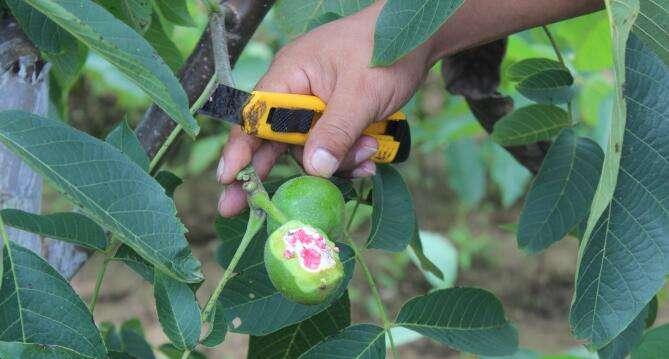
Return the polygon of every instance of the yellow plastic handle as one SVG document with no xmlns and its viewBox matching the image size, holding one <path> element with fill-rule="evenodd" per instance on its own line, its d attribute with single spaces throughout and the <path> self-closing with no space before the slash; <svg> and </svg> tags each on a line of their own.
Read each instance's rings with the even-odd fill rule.
<svg viewBox="0 0 669 359">
<path fill-rule="evenodd" d="M 314 111 L 314 116 L 310 126 L 311 130 L 325 109 L 325 103 L 315 96 L 280 93 L 257 91 L 253 91 L 250 98 L 244 108 L 242 113 L 244 120 L 242 128 L 245 132 L 264 139 L 296 145 L 305 145 L 309 133 L 291 132 L 280 132 L 274 131 L 268 121 L 271 109 L 276 108 Z M 374 137 L 378 140 L 379 149 L 372 159 L 375 163 L 389 163 L 395 160 L 400 150 L 401 143 L 394 136 L 386 134 L 392 121 L 406 121 L 406 116 L 401 112 L 396 112 L 387 118 L 373 123 L 363 131 L 363 134 Z"/>
</svg>

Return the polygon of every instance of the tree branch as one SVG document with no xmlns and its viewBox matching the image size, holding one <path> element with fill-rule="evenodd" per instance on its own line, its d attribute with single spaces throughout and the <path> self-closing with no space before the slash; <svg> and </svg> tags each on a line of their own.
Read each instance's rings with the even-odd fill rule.
<svg viewBox="0 0 669 359">
<path fill-rule="evenodd" d="M 228 33 L 228 51 L 230 58 L 230 62 L 233 66 L 244 48 L 262 20 L 273 4 L 274 0 L 229 0 L 222 4 L 226 9 L 226 25 Z M 206 29 L 198 43 L 195 49 L 179 72 L 178 76 L 191 104 L 195 101 L 205 88 L 209 80 L 214 73 L 214 60 L 212 52 L 210 29 Z M 143 119 L 137 127 L 136 132 L 140 142 L 151 159 L 177 125 L 161 109 L 153 104 L 145 114 Z"/>
<path fill-rule="evenodd" d="M 500 66 L 506 50 L 506 39 L 502 39 L 484 45 L 469 49 L 443 59 L 442 66 L 442 74 L 448 91 L 453 94 L 463 95 L 473 114 L 488 133 L 492 133 L 494 124 L 504 116 L 513 111 L 513 101 L 510 97 L 500 94 L 497 90 L 500 80 Z M 521 146 L 508 146 L 504 148 L 510 153 L 523 165 L 536 175 L 551 143 L 542 141 L 537 143 Z"/>
</svg>

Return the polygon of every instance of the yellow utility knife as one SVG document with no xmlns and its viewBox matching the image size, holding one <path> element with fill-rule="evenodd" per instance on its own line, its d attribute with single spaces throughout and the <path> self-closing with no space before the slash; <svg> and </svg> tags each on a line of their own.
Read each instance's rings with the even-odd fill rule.
<svg viewBox="0 0 669 359">
<path fill-rule="evenodd" d="M 318 97 L 305 95 L 257 91 L 249 93 L 224 85 L 219 85 L 211 97 L 198 112 L 216 119 L 239 124 L 246 133 L 268 140 L 297 145 L 302 145 L 306 142 L 310 130 L 322 115 L 326 105 Z M 378 141 L 379 149 L 372 159 L 375 163 L 395 163 L 405 161 L 409 155 L 411 143 L 409 126 L 403 113 L 398 112 L 385 119 L 375 122 L 364 130 L 363 134 L 373 137 Z"/>
</svg>

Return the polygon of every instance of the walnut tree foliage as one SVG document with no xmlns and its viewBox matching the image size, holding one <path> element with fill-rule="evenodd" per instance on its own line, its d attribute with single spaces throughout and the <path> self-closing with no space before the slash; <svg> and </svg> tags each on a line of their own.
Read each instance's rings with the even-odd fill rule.
<svg viewBox="0 0 669 359">
<path fill-rule="evenodd" d="M 169 343 L 147 343 L 139 320 L 117 324 L 96 321 L 91 309 L 45 259 L 9 239 L 0 225 L 0 358 L 199 358 L 205 358 L 201 348 L 224 345 L 227 331 L 250 335 L 248 358 L 385 358 L 393 327 L 403 327 L 455 350 L 486 356 L 511 356 L 518 351 L 518 332 L 494 294 L 484 289 L 458 287 L 435 290 L 407 301 L 400 310 L 378 324 L 352 323 L 348 286 L 355 270 L 367 271 L 364 253 L 403 252 L 411 244 L 424 270 L 443 275 L 422 252 L 413 199 L 399 171 L 391 165 L 380 165 L 369 188 L 340 179 L 332 178 L 347 200 L 371 208 L 371 229 L 366 239 L 339 244 L 346 277 L 336 294 L 320 305 L 301 305 L 286 299 L 272 284 L 265 268 L 263 250 L 267 234 L 253 212 L 228 219 L 217 218 L 215 227 L 221 241 L 216 257 L 222 267 L 236 266 L 219 295 L 206 304 L 197 301 L 204 275 L 185 238 L 186 229 L 177 214 L 172 195 L 182 179 L 167 171 L 157 171 L 125 118 L 103 139 L 96 138 L 61 121 L 13 110 L 0 112 L 0 143 L 19 156 L 75 206 L 77 211 L 39 215 L 11 209 L 0 210 L 0 224 L 80 245 L 107 259 L 122 262 L 153 286 L 157 316 Z M 655 358 L 668 351 L 669 335 L 666 324 L 653 328 L 657 306 L 656 296 L 669 272 L 669 64 L 667 60 L 669 3 L 644 0 L 606 1 L 613 52 L 605 55 L 612 58 L 615 93 L 606 149 L 580 131 L 571 107 L 584 90 L 575 86 L 578 76 L 556 49 L 557 59 L 542 57 L 525 58 L 507 67 L 504 76 L 524 99 L 524 104 L 495 123 L 491 139 L 501 146 L 523 146 L 546 140 L 551 144 L 525 198 L 516 231 L 519 249 L 532 254 L 544 251 L 551 255 L 549 246 L 571 234 L 580 237 L 579 259 L 569 320 L 574 337 L 590 344 L 602 358 Z M 185 61 L 172 39 L 173 28 L 195 26 L 187 0 L 0 0 L 0 16 L 13 16 L 52 67 L 53 103 L 65 101 L 90 52 L 104 59 L 138 87 L 190 136 L 197 136 L 200 128 L 175 72 Z M 370 66 L 389 66 L 428 39 L 466 0 L 388 0 L 377 20 Z M 357 12 L 372 1 L 332 0 L 280 0 L 272 13 L 286 37 L 294 37 L 318 25 Z M 450 169 L 485 177 L 485 170 L 468 159 L 478 149 L 469 138 L 448 149 L 455 159 Z M 498 145 L 493 155 L 493 180 L 502 183 L 513 175 L 530 176 Z M 475 203 L 484 195 L 485 182 L 452 181 L 462 188 L 464 205 Z M 278 184 L 267 182 L 264 187 L 271 193 Z M 253 227 L 249 244 L 242 244 Z"/>
</svg>

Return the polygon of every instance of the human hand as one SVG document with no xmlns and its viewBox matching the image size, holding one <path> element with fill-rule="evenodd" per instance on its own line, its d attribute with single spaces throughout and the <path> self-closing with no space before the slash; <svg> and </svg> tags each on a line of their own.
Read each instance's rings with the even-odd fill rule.
<svg viewBox="0 0 669 359">
<path fill-rule="evenodd" d="M 292 154 L 303 166 L 307 173 L 328 178 L 335 173 L 350 177 L 367 177 L 375 174 L 375 164 L 369 159 L 378 149 L 375 138 L 361 135 L 362 131 L 374 121 L 387 117 L 399 109 L 413 94 L 423 79 L 432 61 L 430 43 L 426 43 L 390 67 L 372 69 L 369 65 L 373 48 L 374 25 L 382 4 L 378 2 L 355 14 L 321 26 L 302 36 L 280 50 L 268 71 L 256 86 L 256 90 L 315 95 L 326 103 L 326 110 L 310 132 L 308 140 L 303 148 L 296 146 L 292 148 Z M 286 144 L 262 140 L 244 133 L 237 125 L 230 131 L 229 139 L 224 148 L 217 172 L 218 181 L 227 186 L 220 197 L 218 207 L 220 214 L 224 216 L 234 216 L 246 207 L 246 197 L 235 177 L 240 170 L 251 162 L 261 179 L 269 173 L 279 156 L 289 149 Z"/>
</svg>

